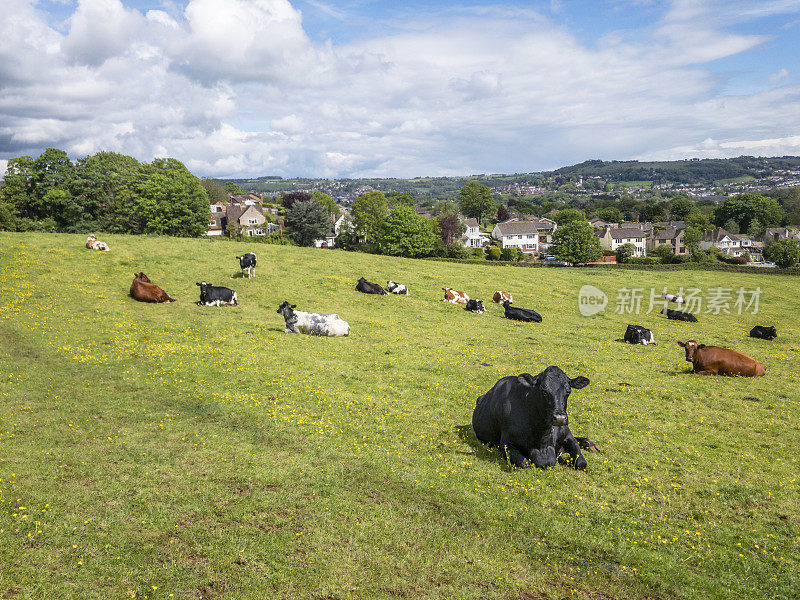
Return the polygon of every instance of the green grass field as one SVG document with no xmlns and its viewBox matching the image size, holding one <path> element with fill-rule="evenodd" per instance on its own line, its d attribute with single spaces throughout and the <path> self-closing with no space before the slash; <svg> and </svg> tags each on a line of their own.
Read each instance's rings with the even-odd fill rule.
<svg viewBox="0 0 800 600">
<path fill-rule="evenodd" d="M 407 260 L 352 253 L 214 241 L 102 235 L 112 252 L 87 251 L 77 235 L 0 234 L 0 598 L 297 598 L 325 600 L 389 598 L 494 599 L 783 599 L 800 597 L 800 507 L 798 447 L 800 436 L 800 328 L 796 277 L 699 271 L 660 272 L 589 269 L 521 269 Z M 470 425 L 475 399 L 504 375 L 540 371 L 551 363 L 592 383 L 570 395 L 570 428 L 596 442 L 602 453 L 587 453 L 589 469 L 515 470 L 476 441 Z M 701 314 L 696 325 L 651 315 L 614 315 L 616 289 L 634 287 L 762 288 L 759 315 Z M 767 376 L 756 379 L 694 376 L 676 341 L 692 339 L 742 350 L 767 365 Z M 323 338 L 286 334 L 276 306 L 286 298 L 303 310 L 339 313 L 353 328 L 349 338 Z M 138 304 L 127 295 L 133 272 L 142 271 L 180 301 L 165 305 Z M 539 310 L 543 324 L 511 323 L 489 299 L 496 288 L 512 292 L 517 305 Z M 228 308 L 198 307 L 196 281 L 234 287 L 242 305 Z M 590 283 L 610 294 L 607 312 L 586 318 L 577 311 L 578 289 Z M 384 284 L 390 278 L 410 286 L 411 296 L 366 296 L 353 290 L 359 275 Z M 488 312 L 479 316 L 440 301 L 444 285 L 485 300 Z M 619 342 L 628 322 L 653 328 L 658 346 L 635 347 Z M 251 249 L 259 255 L 255 279 L 241 279 L 235 256 Z M 776 325 L 780 336 L 772 343 L 747 337 L 752 324 Z"/>
</svg>

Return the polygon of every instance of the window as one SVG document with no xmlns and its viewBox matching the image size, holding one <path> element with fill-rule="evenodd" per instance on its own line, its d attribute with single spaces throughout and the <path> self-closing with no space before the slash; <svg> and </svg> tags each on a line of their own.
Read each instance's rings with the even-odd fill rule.
<svg viewBox="0 0 800 600">
<path fill-rule="evenodd" d="M 214 219 L 211 219 L 209 222 L 209 226 L 211 227 L 215 226 L 216 222 Z"/>
<path fill-rule="evenodd" d="M 256 229 L 255 232 L 256 235 L 263 235 L 265 234 L 263 229 Z"/>
<path fill-rule="evenodd" d="M 255 225 L 258 223 L 257 219 L 253 218 L 250 218 L 248 221 L 248 225 Z"/>
</svg>

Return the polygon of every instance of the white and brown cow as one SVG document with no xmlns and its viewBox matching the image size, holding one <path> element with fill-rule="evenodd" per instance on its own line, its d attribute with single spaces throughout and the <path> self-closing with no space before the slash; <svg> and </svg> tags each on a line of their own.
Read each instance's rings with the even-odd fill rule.
<svg viewBox="0 0 800 600">
<path fill-rule="evenodd" d="M 444 302 L 449 302 L 455 304 L 466 304 L 470 299 L 466 292 L 454 290 L 448 287 L 444 287 L 446 288 L 442 288 L 445 293 Z"/>
<path fill-rule="evenodd" d="M 509 293 L 498 290 L 494 292 L 492 300 L 496 303 L 503 304 L 506 300 L 513 304 L 513 296 Z"/>
<path fill-rule="evenodd" d="M 110 251 L 109 246 L 104 242 L 97 240 L 94 234 L 88 236 L 85 244 L 86 248 L 91 249 L 102 251 Z"/>
</svg>

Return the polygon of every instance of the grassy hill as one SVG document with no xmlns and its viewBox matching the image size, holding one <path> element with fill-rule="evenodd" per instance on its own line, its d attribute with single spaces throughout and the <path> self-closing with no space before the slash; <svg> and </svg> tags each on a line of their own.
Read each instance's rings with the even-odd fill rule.
<svg viewBox="0 0 800 600">
<path fill-rule="evenodd" d="M 587 269 L 519 269 L 396 259 L 370 255 L 207 240 L 106 236 L 111 253 L 85 250 L 82 236 L 0 233 L 0 598 L 425 598 L 624 599 L 795 598 L 800 588 L 800 504 L 797 447 L 800 417 L 799 333 L 796 277 L 695 271 L 669 273 Z M 552 363 L 592 384 L 571 394 L 569 408 L 572 431 L 593 439 L 603 452 L 587 455 L 589 469 L 515 470 L 476 441 L 470 425 L 475 399 L 504 375 L 539 371 Z M 618 288 L 762 288 L 759 315 L 703 314 L 697 324 L 669 321 L 655 314 L 613 314 Z M 676 341 L 690 339 L 738 348 L 767 365 L 767 376 L 757 379 L 692 376 Z M 286 334 L 276 306 L 286 298 L 305 310 L 337 313 L 351 324 L 351 337 L 333 339 Z M 141 305 L 127 295 L 135 271 L 142 271 L 180 301 L 169 305 Z M 542 324 L 511 323 L 489 299 L 495 288 L 512 292 L 518 306 L 536 308 L 545 318 Z M 198 281 L 235 288 L 242 305 L 228 308 L 197 307 Z M 578 289 L 591 283 L 610 295 L 608 312 L 587 319 L 577 312 Z M 410 286 L 410 297 L 368 297 L 353 290 L 358 276 L 383 283 L 390 278 Z M 485 300 L 489 312 L 478 316 L 440 301 L 444 285 Z M 635 347 L 619 343 L 627 322 L 652 327 L 658 346 Z M 249 249 L 259 254 L 256 278 L 242 280 L 234 257 Z M 776 325 L 780 335 L 772 344 L 746 336 L 752 324 Z"/>
</svg>

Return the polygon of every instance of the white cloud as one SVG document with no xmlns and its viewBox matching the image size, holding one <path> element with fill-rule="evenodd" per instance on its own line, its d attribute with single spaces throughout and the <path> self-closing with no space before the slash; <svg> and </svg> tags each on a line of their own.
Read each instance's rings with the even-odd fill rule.
<svg viewBox="0 0 800 600">
<path fill-rule="evenodd" d="M 765 142 L 764 148 L 791 149 L 794 132 L 800 131 L 800 89 L 788 84 L 765 92 L 733 97 L 720 94 L 720 81 L 702 63 L 739 54 L 763 42 L 766 36 L 729 33 L 724 26 L 735 18 L 714 4 L 677 0 L 644 43 L 612 31 L 592 47 L 537 13 L 496 8 L 436 16 L 392 29 L 398 33 L 338 44 L 313 42 L 304 31 L 300 12 L 285 0 L 191 0 L 182 11 L 149 10 L 144 16 L 117 0 L 81 0 L 64 35 L 49 27 L 28 1 L 8 0 L 14 5 L 0 25 L 0 155 L 5 159 L 55 146 L 79 156 L 105 149 L 131 154 L 141 160 L 167 155 L 180 159 L 198 175 L 253 176 L 266 174 L 337 176 L 392 176 L 535 170 L 591 158 L 626 158 L 698 152 L 723 153 Z M 789 74 L 782 69 L 771 76 L 782 82 Z M 775 1 L 767 8 L 787 11 Z"/>
<path fill-rule="evenodd" d="M 786 68 L 782 68 L 775 73 L 770 74 L 769 77 L 770 82 L 774 84 L 779 82 L 789 76 L 789 72 Z"/>
</svg>

